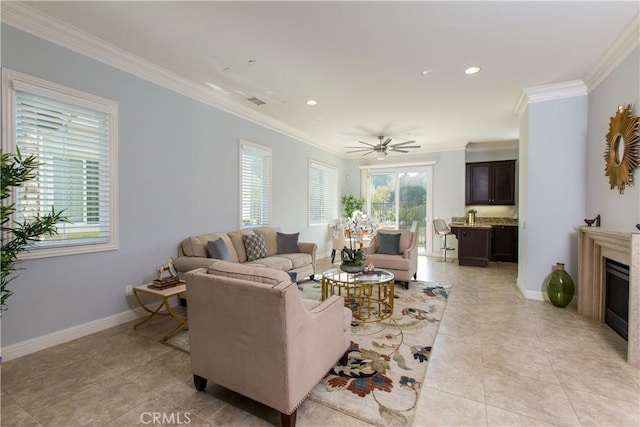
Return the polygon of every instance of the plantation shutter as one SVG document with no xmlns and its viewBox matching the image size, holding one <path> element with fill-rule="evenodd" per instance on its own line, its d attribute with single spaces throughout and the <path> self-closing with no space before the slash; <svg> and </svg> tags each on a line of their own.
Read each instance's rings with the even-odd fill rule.
<svg viewBox="0 0 640 427">
<path fill-rule="evenodd" d="M 28 84 L 15 82 L 15 144 L 24 157 L 34 155 L 41 164 L 38 168 L 34 179 L 17 188 L 16 196 L 17 221 L 22 222 L 31 218 L 49 213 L 54 206 L 57 211 L 64 210 L 64 215 L 72 222 L 57 224 L 59 235 L 43 237 L 35 246 L 45 248 L 108 243 L 112 234 L 111 213 L 111 184 L 110 169 L 111 115 L 107 107 L 85 100 L 64 101 L 65 96 L 60 96 L 55 99 L 42 95 L 42 89 L 32 88 Z"/>
<path fill-rule="evenodd" d="M 249 228 L 265 226 L 269 226 L 271 221 L 271 152 L 269 148 L 247 143 L 248 142 L 241 142 L 241 220 L 242 228 Z"/>
<path fill-rule="evenodd" d="M 309 166 L 309 225 L 327 223 L 337 218 L 337 203 L 338 199 L 337 190 L 337 169 L 312 161 L 310 161 Z"/>
</svg>

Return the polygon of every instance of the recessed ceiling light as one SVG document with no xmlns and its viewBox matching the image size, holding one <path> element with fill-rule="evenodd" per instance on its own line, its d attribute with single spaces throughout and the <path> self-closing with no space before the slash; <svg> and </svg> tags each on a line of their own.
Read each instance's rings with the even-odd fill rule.
<svg viewBox="0 0 640 427">
<path fill-rule="evenodd" d="M 434 72 L 433 71 L 432 69 L 426 69 L 421 72 L 422 75 L 428 75 Z"/>
<path fill-rule="evenodd" d="M 317 101 L 316 101 L 312 99 L 306 101 L 306 104 L 310 106 L 313 106 L 317 104 Z"/>
<path fill-rule="evenodd" d="M 479 66 L 474 66 L 470 67 L 465 70 L 465 74 L 470 75 L 478 73 L 481 69 Z"/>
</svg>

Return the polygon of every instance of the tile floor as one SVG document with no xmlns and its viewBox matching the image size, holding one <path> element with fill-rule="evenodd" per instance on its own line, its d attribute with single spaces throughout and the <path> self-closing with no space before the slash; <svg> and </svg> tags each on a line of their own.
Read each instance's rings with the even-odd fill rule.
<svg viewBox="0 0 640 427">
<path fill-rule="evenodd" d="M 439 263 L 430 258 L 420 257 L 418 279 L 451 284 L 450 298 L 438 333 L 414 420 L 414 426 L 640 426 L 640 372 L 625 363 L 626 343 L 609 328 L 579 316 L 574 308 L 560 309 L 547 303 L 525 300 L 516 288 L 516 266 L 512 264 L 493 264 L 487 269 Z M 91 425 L 120 426 L 161 424 L 211 426 L 279 425 L 279 415 L 272 410 L 212 384 L 202 393 L 194 390 L 189 365 L 189 355 L 159 343 L 159 338 L 171 327 L 163 318 L 135 332 L 126 324 L 4 363 L 1 368 L 1 426 L 70 426 Z M 365 423 L 307 400 L 298 411 L 298 426 L 357 426 Z"/>
</svg>

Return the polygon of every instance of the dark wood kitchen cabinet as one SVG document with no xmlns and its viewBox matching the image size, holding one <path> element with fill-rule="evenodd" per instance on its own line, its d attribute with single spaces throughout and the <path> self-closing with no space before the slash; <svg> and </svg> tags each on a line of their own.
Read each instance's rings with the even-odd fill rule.
<svg viewBox="0 0 640 427">
<path fill-rule="evenodd" d="M 492 251 L 491 258 L 493 261 L 514 262 L 518 262 L 518 227 L 511 225 L 494 225 L 492 228 Z"/>
<path fill-rule="evenodd" d="M 515 160 L 502 161 L 466 163 L 466 205 L 515 205 Z"/>
<path fill-rule="evenodd" d="M 488 226 L 451 226 L 451 230 L 456 236 L 458 240 L 458 261 L 460 266 L 474 266 L 487 267 L 491 256 L 491 237 L 492 227 Z"/>
</svg>

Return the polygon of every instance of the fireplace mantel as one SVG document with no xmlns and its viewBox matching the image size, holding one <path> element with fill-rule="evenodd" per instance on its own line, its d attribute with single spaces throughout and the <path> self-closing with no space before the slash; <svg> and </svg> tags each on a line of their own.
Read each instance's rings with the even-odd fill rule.
<svg viewBox="0 0 640 427">
<path fill-rule="evenodd" d="M 628 329 L 627 362 L 635 366 L 640 366 L 640 233 L 636 232 L 616 230 L 597 227 L 579 227 L 578 280 L 578 313 L 604 323 L 605 313 L 605 257 L 629 266 L 630 273 L 629 282 L 629 310 Z"/>
</svg>

